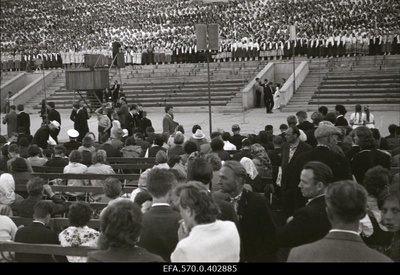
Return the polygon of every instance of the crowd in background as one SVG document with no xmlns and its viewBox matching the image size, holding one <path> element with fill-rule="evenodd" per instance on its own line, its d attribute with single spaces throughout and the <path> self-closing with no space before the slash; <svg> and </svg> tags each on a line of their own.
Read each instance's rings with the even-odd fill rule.
<svg viewBox="0 0 400 275">
<path fill-rule="evenodd" d="M 398 54 L 400 50 L 399 25 L 400 4 L 393 0 L 365 0 L 319 1 L 253 0 L 229 1 L 228 3 L 190 4 L 186 1 L 146 1 L 128 0 L 112 2 L 102 1 L 24 0 L 4 2 L 1 12 L 1 49 L 3 70 L 23 70 L 37 58 L 43 59 L 45 68 L 77 66 L 84 61 L 84 54 L 101 54 L 112 59 L 112 43 L 119 40 L 126 64 L 141 64 L 185 62 L 200 62 L 205 60 L 196 48 L 195 24 L 219 23 L 219 50 L 214 59 L 225 60 L 289 58 L 294 48 L 296 54 L 310 57 L 359 55 Z M 289 25 L 296 25 L 296 41 L 290 40 Z"/>
</svg>

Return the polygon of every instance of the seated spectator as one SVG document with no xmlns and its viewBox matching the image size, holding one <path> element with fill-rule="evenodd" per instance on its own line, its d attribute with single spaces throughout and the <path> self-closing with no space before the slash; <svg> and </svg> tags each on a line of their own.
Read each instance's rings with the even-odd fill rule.
<svg viewBox="0 0 400 275">
<path fill-rule="evenodd" d="M 3 242 L 14 241 L 16 233 L 18 229 L 14 222 L 9 217 L 4 215 L 0 215 L 0 242 Z M 1 259 L 0 261 L 1 263 Z"/>
<path fill-rule="evenodd" d="M 169 167 L 172 168 L 169 170 L 173 170 L 177 171 L 179 179 L 180 179 L 184 182 L 186 182 L 187 174 L 185 167 L 182 163 L 181 158 L 182 160 L 181 156 L 178 156 L 176 155 L 169 158 L 168 163 L 167 161 Z"/>
<path fill-rule="evenodd" d="M 189 157 L 192 153 L 197 151 L 197 146 L 195 142 L 188 140 L 190 141 L 185 142 L 184 147 L 185 154 L 181 155 L 182 159 L 182 164 L 185 165 L 186 165 L 187 162 Z"/>
<path fill-rule="evenodd" d="M 378 199 L 378 206 L 381 211 L 382 219 L 382 223 L 387 227 L 388 231 L 394 233 L 391 243 L 389 247 L 384 253 L 397 263 L 400 262 L 400 188 L 399 184 L 394 184 L 387 188 L 383 189 Z"/>
<path fill-rule="evenodd" d="M 148 148 L 150 148 L 151 144 L 148 141 L 144 140 L 143 134 L 141 132 L 137 132 L 132 136 L 134 136 L 136 143 L 136 145 L 141 146 L 143 153 L 142 155 L 143 157 Z"/>
<path fill-rule="evenodd" d="M 77 130 L 73 129 L 69 129 L 67 132 L 67 134 L 69 137 L 69 141 L 64 143 L 63 145 L 66 149 L 67 151 L 78 150 L 78 149 L 81 145 L 81 143 L 77 141 L 78 135 L 79 137 L 79 133 Z"/>
<path fill-rule="evenodd" d="M 106 133 L 105 132 L 102 138 L 102 145 L 99 146 L 99 149 L 102 149 L 107 152 L 107 156 L 110 157 L 120 157 L 121 155 L 120 149 L 116 149 L 116 148 L 112 146 L 110 136 Z"/>
<path fill-rule="evenodd" d="M 18 157 L 17 156 L 12 163 L 11 168 L 11 174 L 13 177 L 15 184 L 16 189 L 19 190 L 23 190 L 26 185 L 27 181 L 32 177 L 31 173 L 28 169 L 28 167 L 25 159 Z M 18 192 L 21 196 L 25 198 L 27 197 L 27 193 L 23 191 L 18 191 Z"/>
<path fill-rule="evenodd" d="M 224 149 L 224 142 L 221 138 L 217 137 L 213 139 L 212 139 L 210 143 L 212 151 L 212 153 L 217 154 L 222 161 L 230 160 L 231 158 L 230 154 L 226 151 Z"/>
<path fill-rule="evenodd" d="M 78 174 L 87 173 L 88 167 L 80 162 L 82 162 L 82 157 L 81 153 L 77 150 L 74 150 L 70 153 L 69 158 L 69 163 L 68 165 L 64 167 L 63 173 L 66 174 L 70 173 L 71 174 Z M 83 180 L 77 179 L 68 179 L 67 184 L 69 186 L 82 186 L 86 185 Z M 77 200 L 79 196 L 80 197 L 84 196 L 86 194 L 83 192 L 68 192 L 67 194 L 71 197 L 68 199 Z"/>
<path fill-rule="evenodd" d="M 134 190 L 132 192 L 130 196 L 131 201 L 133 201 L 134 203 L 135 198 L 138 194 L 139 193 L 145 191 L 147 192 L 147 179 L 148 173 L 149 173 L 151 169 L 147 169 L 143 172 L 140 175 L 138 182 L 138 188 L 137 188 Z"/>
<path fill-rule="evenodd" d="M 164 152 L 168 151 L 166 149 L 162 147 L 164 143 L 164 140 L 162 135 L 156 134 L 158 135 L 155 135 L 153 144 L 152 145 L 147 151 L 145 155 L 145 157 L 155 157 L 158 151 L 163 150 Z"/>
<path fill-rule="evenodd" d="M 174 142 L 174 146 L 169 149 L 168 152 L 168 158 L 170 158 L 173 156 L 180 156 L 185 154 L 185 149 L 184 151 L 183 145 L 185 138 L 182 132 L 178 131 L 175 135 L 173 141 Z"/>
<path fill-rule="evenodd" d="M 47 158 L 43 157 L 43 153 L 40 147 L 35 144 L 32 144 L 29 148 L 28 152 L 30 157 L 27 159 L 29 164 L 32 166 L 44 166 L 47 161 Z"/>
<path fill-rule="evenodd" d="M 334 125 L 336 125 L 336 123 L 337 117 L 336 112 L 329 112 L 326 116 L 326 120 L 330 122 Z"/>
<path fill-rule="evenodd" d="M 244 157 L 246 157 L 252 159 L 253 157 L 251 153 L 251 143 L 249 139 L 248 138 L 244 138 L 241 142 L 241 147 L 240 151 L 234 154 L 232 158 L 233 158 L 233 160 L 239 161 Z"/>
<path fill-rule="evenodd" d="M 207 144 L 202 144 L 200 147 L 200 153 L 204 155 L 212 152 L 211 145 L 210 143 L 205 143 Z M 221 138 L 221 132 L 217 131 L 213 132 L 212 132 L 210 137 L 211 139 L 211 140 L 217 137 L 220 138 Z"/>
<path fill-rule="evenodd" d="M 143 157 L 144 154 L 141 146 L 137 145 L 135 138 L 131 136 L 132 137 L 128 137 L 125 142 L 125 147 L 122 148 L 121 151 L 123 157 L 128 158 L 134 158 Z"/>
<path fill-rule="evenodd" d="M 159 151 L 158 151 L 155 157 L 155 164 L 152 169 L 157 168 L 161 169 L 165 169 L 169 170 L 170 168 L 167 162 L 168 160 L 168 158 L 166 152 L 162 150 L 161 150 Z"/>
<path fill-rule="evenodd" d="M 200 151 L 200 148 L 202 144 L 207 144 L 208 142 L 205 135 L 201 129 L 202 128 L 198 128 L 193 134 L 189 140 L 195 143 L 197 148 L 197 151 Z M 192 130 L 193 132 L 193 129 Z"/>
<path fill-rule="evenodd" d="M 12 164 L 16 158 L 20 158 L 26 162 L 27 170 L 27 171 L 32 172 L 33 172 L 33 170 L 27 159 L 24 159 L 20 157 L 19 152 L 19 148 L 17 144 L 12 144 L 8 146 L 8 152 L 9 160 L 7 160 L 7 170 L 5 171 L 12 172 Z"/>
<path fill-rule="evenodd" d="M 78 247 L 80 246 L 96 248 L 99 235 L 99 232 L 87 226 L 92 216 L 92 210 L 88 202 L 77 202 L 70 205 L 68 215 L 69 227 L 65 229 L 60 233 L 58 237 L 60 242 L 63 247 Z M 88 257 L 74 256 L 67 256 L 68 262 L 86 262 Z"/>
<path fill-rule="evenodd" d="M 22 137 L 19 142 L 19 153 L 20 157 L 27 159 L 30 155 L 29 154 L 30 143 L 26 137 Z"/>
<path fill-rule="evenodd" d="M 398 147 L 400 146 L 400 138 L 399 140 L 400 134 L 400 127 L 395 124 L 391 124 L 390 126 L 389 124 L 388 130 L 390 134 L 384 138 L 387 140 L 388 146 L 388 150 L 393 150 Z"/>
<path fill-rule="evenodd" d="M 91 162 L 94 163 L 87 169 L 87 173 L 92 174 L 115 174 L 114 170 L 113 169 L 110 165 L 106 164 L 107 154 L 104 150 L 100 149 L 97 152 L 93 153 L 92 160 Z M 103 187 L 104 185 L 104 180 L 91 180 L 90 182 L 92 186 Z M 92 192 L 91 195 L 94 200 L 98 200 L 101 193 Z"/>
<path fill-rule="evenodd" d="M 38 177 L 33 177 L 27 182 L 26 186 L 27 192 L 29 196 L 25 200 L 21 201 L 17 208 L 18 212 L 21 217 L 32 218 L 34 206 L 36 203 L 43 200 L 43 196 L 45 195 L 53 201 L 48 203 L 52 209 L 52 215 L 62 214 L 67 213 L 69 208 L 67 203 L 65 202 L 63 198 L 53 192 L 50 185 L 45 184 L 44 180 Z"/>
<path fill-rule="evenodd" d="M 168 137 L 167 144 L 170 147 L 168 148 L 173 148 L 175 145 L 174 139 L 177 133 L 179 132 L 184 135 L 185 133 L 183 126 L 184 125 L 179 125 L 177 126 L 176 127 L 174 133 L 173 133 Z M 186 140 L 185 140 L 181 143 L 183 144 Z"/>
<path fill-rule="evenodd" d="M 221 137 L 224 142 L 224 150 L 228 151 L 229 150 L 237 150 L 235 145 L 230 142 L 231 140 L 231 136 L 229 132 L 224 132 Z"/>
<path fill-rule="evenodd" d="M 104 182 L 103 191 L 104 189 L 104 195 L 100 200 L 100 202 L 107 202 L 108 204 L 109 205 L 115 201 L 117 201 L 124 198 L 120 197 L 123 195 L 122 190 L 123 192 L 121 183 L 117 178 L 109 177 Z M 102 214 L 108 206 L 107 206 L 100 213 L 100 217 Z"/>
<path fill-rule="evenodd" d="M 352 181 L 346 180 L 330 184 L 325 190 L 326 211 L 332 227 L 328 234 L 322 239 L 313 243 L 300 246 L 292 249 L 289 255 L 288 262 L 366 262 L 370 261 L 377 262 L 391 262 L 390 258 L 368 247 L 362 240 L 358 233 L 359 221 L 366 215 L 367 199 L 367 192 L 362 186 Z"/>
<path fill-rule="evenodd" d="M 61 167 L 63 168 L 68 165 L 69 162 L 68 159 L 65 154 L 66 154 L 66 148 L 62 145 L 58 145 L 54 147 L 54 149 L 53 156 L 46 162 L 45 166 L 50 167 Z"/>
<path fill-rule="evenodd" d="M 234 124 L 233 126 L 232 124 L 232 132 L 233 134 L 231 138 L 231 143 L 235 145 L 237 150 L 241 150 L 242 148 L 242 143 L 246 136 L 240 135 L 240 131 L 241 131 L 240 127 L 238 124 Z"/>
<path fill-rule="evenodd" d="M 348 122 L 345 117 L 344 117 L 347 112 L 347 111 L 344 105 L 339 104 L 335 106 L 336 116 L 337 114 L 335 126 L 349 126 Z"/>
<path fill-rule="evenodd" d="M 179 242 L 171 255 L 171 262 L 238 262 L 240 251 L 240 239 L 238 231 L 234 223 L 229 221 L 223 221 L 217 220 L 218 211 L 218 207 L 215 203 L 210 193 L 201 183 L 192 181 L 185 185 L 178 186 L 174 193 L 176 198 L 175 204 L 178 206 L 183 220 L 180 224 L 178 232 Z"/>
<path fill-rule="evenodd" d="M 60 244 L 57 233 L 47 227 L 49 224 L 51 216 L 53 214 L 53 209 L 49 202 L 43 201 L 37 201 L 33 206 L 32 204 L 30 210 L 33 214 L 34 221 L 30 225 L 20 228 L 17 232 L 15 236 L 15 242 L 27 243 L 46 244 Z M 66 256 L 55 256 L 43 254 L 39 254 L 15 253 L 15 260 L 18 262 L 38 262 L 42 263 L 47 262 L 55 262 L 55 260 L 62 262 L 67 262 Z"/>
<path fill-rule="evenodd" d="M 91 252 L 88 253 L 88 262 L 161 262 L 163 261 L 161 257 L 154 254 L 150 253 L 143 248 L 137 246 L 140 238 L 142 227 L 142 214 L 139 206 L 127 199 L 124 199 L 111 204 L 103 211 L 103 215 L 100 216 L 101 231 L 98 243 L 98 245 L 101 251 Z"/>
<path fill-rule="evenodd" d="M 96 153 L 96 149 L 93 145 L 93 141 L 94 142 L 90 136 L 85 136 L 82 140 L 82 144 L 78 149 L 82 156 L 82 161 L 81 163 L 87 166 L 90 166 L 92 163 L 92 155 L 95 151 Z"/>
<path fill-rule="evenodd" d="M 178 241 L 178 235 L 179 221 L 182 219 L 179 213 L 170 206 L 172 190 L 177 184 L 175 177 L 170 172 L 163 169 L 153 169 L 148 173 L 147 184 L 148 191 L 152 198 L 152 204 L 149 210 L 143 214 L 142 223 L 142 232 L 139 243 L 139 246 L 145 248 L 148 252 L 156 254 L 162 257 L 164 261 L 169 262 L 171 254 L 175 248 Z"/>
<path fill-rule="evenodd" d="M 18 212 L 17 210 L 20 203 L 24 200 L 23 197 L 18 194 L 15 193 L 15 184 L 14 179 L 12 175 L 7 173 L 5 173 L 0 176 L 0 206 L 9 206 L 12 210 L 12 212 L 10 216 L 16 216 Z"/>
</svg>

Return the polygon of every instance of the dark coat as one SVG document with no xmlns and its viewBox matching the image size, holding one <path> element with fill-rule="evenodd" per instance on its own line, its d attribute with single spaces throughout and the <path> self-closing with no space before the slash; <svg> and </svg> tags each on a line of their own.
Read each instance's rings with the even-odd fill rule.
<svg viewBox="0 0 400 275">
<path fill-rule="evenodd" d="M 142 232 L 139 245 L 147 250 L 148 252 L 156 254 L 162 257 L 165 262 L 170 262 L 170 255 L 174 250 L 178 242 L 178 230 L 180 225 L 179 222 L 182 218 L 179 212 L 175 211 L 169 206 L 154 206 L 147 212 L 143 214 L 142 223 Z"/>
<path fill-rule="evenodd" d="M 241 262 L 276 262 L 276 246 L 274 242 L 277 227 L 277 223 L 270 205 L 267 199 L 263 195 L 244 189 L 242 195 L 238 203 L 237 213 L 239 218 L 239 231 L 241 239 Z"/>
<path fill-rule="evenodd" d="M 19 229 L 16 234 L 15 238 L 15 242 L 27 243 L 36 244 L 60 244 L 58 239 L 58 235 L 52 230 L 46 227 L 42 223 L 34 222 L 28 226 Z M 32 254 L 16 253 L 15 258 L 17 262 L 54 262 L 52 255 L 38 254 Z M 56 256 L 56 259 L 59 261 L 67 262 L 66 256 Z"/>
<path fill-rule="evenodd" d="M 331 229 L 331 225 L 327 216 L 325 209 L 326 205 L 324 195 L 313 200 L 303 208 L 296 211 L 293 216 L 293 219 L 279 230 L 276 238 L 278 246 L 285 247 L 294 247 L 322 239 L 329 231 Z"/>
<path fill-rule="evenodd" d="M 38 145 L 39 147 L 43 149 L 47 149 L 48 148 L 48 144 L 47 142 L 49 138 L 51 129 L 49 129 L 48 125 L 42 125 L 36 132 L 33 138 L 32 143 Z"/>
<path fill-rule="evenodd" d="M 349 126 L 348 122 L 345 118 L 344 116 L 338 116 L 336 121 L 335 126 Z"/>
<path fill-rule="evenodd" d="M 282 192 L 283 208 L 285 216 L 287 217 L 291 216 L 296 208 L 295 205 L 295 198 L 303 202 L 304 200 L 299 188 L 298 188 L 300 173 L 298 174 L 293 173 L 294 169 L 294 164 L 298 158 L 301 154 L 308 151 L 312 149 L 312 147 L 304 142 L 300 141 L 296 150 L 289 163 L 290 144 L 285 142 L 282 146 L 282 161 L 281 165 L 282 169 L 282 173 L 281 184 Z"/>
<path fill-rule="evenodd" d="M 365 174 L 369 169 L 375 166 L 380 165 L 384 168 L 390 170 L 391 166 L 391 157 L 389 153 L 385 153 L 379 150 L 362 150 L 354 155 L 351 161 L 351 168 L 354 175 L 358 183 L 363 185 L 363 182 Z"/>
<path fill-rule="evenodd" d="M 26 135 L 30 135 L 30 118 L 29 114 L 25 113 L 26 112 L 22 112 L 18 114 L 17 119 L 17 130 L 20 127 L 24 127 L 25 129 L 25 133 Z"/>
<path fill-rule="evenodd" d="M 306 131 L 310 129 L 313 129 L 314 128 L 314 124 L 308 121 L 303 121 L 303 122 L 297 125 L 298 129 L 300 129 L 304 131 Z"/>
</svg>

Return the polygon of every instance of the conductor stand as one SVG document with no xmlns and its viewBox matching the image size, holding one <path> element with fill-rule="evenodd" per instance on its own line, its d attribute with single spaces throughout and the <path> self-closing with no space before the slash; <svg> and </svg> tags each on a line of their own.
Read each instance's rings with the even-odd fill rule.
<svg viewBox="0 0 400 275">
<path fill-rule="evenodd" d="M 218 50 L 219 30 L 219 24 L 197 24 L 196 28 L 197 50 L 203 55 L 206 55 L 207 61 L 207 66 L 208 88 L 208 98 L 209 120 L 209 130 L 211 136 L 212 130 L 212 115 L 211 104 L 210 71 L 210 57 L 217 54 Z"/>
</svg>

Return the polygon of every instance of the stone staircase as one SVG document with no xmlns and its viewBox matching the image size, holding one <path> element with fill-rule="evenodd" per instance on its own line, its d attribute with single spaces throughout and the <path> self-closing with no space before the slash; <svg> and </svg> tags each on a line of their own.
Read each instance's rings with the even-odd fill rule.
<svg viewBox="0 0 400 275">
<path fill-rule="evenodd" d="M 22 72 L 20 71 L 9 71 L 5 72 L 1 71 L 0 74 L 0 85 L 2 85 L 16 76 L 21 73 L 23 73 L 23 70 Z"/>
<path fill-rule="evenodd" d="M 49 99 L 46 101 L 54 101 L 57 109 L 60 109 L 60 106 L 64 106 L 62 100 L 57 100 L 59 99 L 55 95 L 59 91 L 65 88 L 65 72 L 61 70 L 53 70 L 54 77 L 52 83 L 46 87 L 46 94 L 44 90 L 43 90 L 25 104 L 25 111 L 29 113 L 36 113 L 40 110 L 41 106 L 41 101 L 46 98 Z M 71 109 L 73 105 L 69 105 L 69 109 Z M 70 90 L 69 95 L 73 93 Z"/>
<path fill-rule="evenodd" d="M 352 110 L 356 104 L 369 105 L 372 110 L 400 110 L 400 56 L 372 56 L 337 58 L 329 59 L 322 68 L 321 70 L 310 69 L 310 73 L 303 84 L 312 83 L 313 78 L 316 84 L 316 74 L 321 81 L 317 87 L 310 87 L 310 91 L 306 92 L 302 84 L 295 95 L 284 110 L 285 111 L 295 112 L 302 109 L 306 106 L 307 111 L 312 111 L 317 110 L 320 105 L 327 106 L 329 110 L 333 110 L 336 104 L 344 104 L 348 110 Z M 321 58 L 321 65 L 323 61 Z"/>
<path fill-rule="evenodd" d="M 207 63 L 199 63 L 197 64 L 182 64 L 150 65 L 130 66 L 120 70 L 111 69 L 110 74 L 110 83 L 112 84 L 115 79 L 119 80 L 121 75 L 122 82 L 121 86 L 127 98 L 128 103 L 142 103 L 146 108 L 161 107 L 168 105 L 173 105 L 176 112 L 201 112 L 208 111 L 208 88 Z M 267 63 L 259 60 L 243 62 L 210 63 L 210 83 L 211 103 L 214 112 L 237 112 L 237 108 L 242 107 L 242 98 L 240 92 L 245 86 Z M 71 109 L 73 102 L 73 91 L 65 90 L 65 76 L 63 73 L 63 80 L 59 80 L 55 85 L 58 85 L 55 91 L 52 90 L 48 92 L 48 101 L 54 101 L 57 109 Z M 95 99 L 89 100 L 93 109 L 100 105 Z M 36 101 L 35 108 L 39 109 L 41 100 L 40 97 Z M 89 93 L 83 92 L 83 97 L 90 97 Z M 76 95 L 76 99 L 80 96 Z"/>
</svg>

